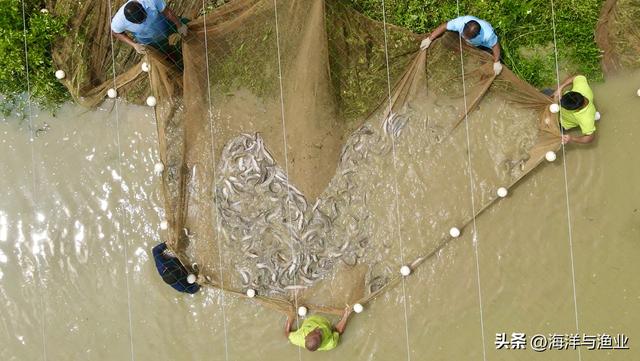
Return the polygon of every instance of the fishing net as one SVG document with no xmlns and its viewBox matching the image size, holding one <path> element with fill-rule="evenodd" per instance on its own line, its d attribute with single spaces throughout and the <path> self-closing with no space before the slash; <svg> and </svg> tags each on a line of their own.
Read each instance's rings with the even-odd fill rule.
<svg viewBox="0 0 640 361">
<path fill-rule="evenodd" d="M 607 0 L 603 5 L 596 32 L 596 42 L 603 53 L 602 62 L 602 66 L 605 74 L 611 74 L 622 69 L 636 69 L 640 68 L 640 30 L 638 26 L 638 19 L 640 16 L 640 0 Z"/>
<path fill-rule="evenodd" d="M 345 304 L 366 303 L 398 283 L 400 266 L 420 267 L 453 239 L 448 230 L 455 226 L 470 234 L 469 222 L 496 201 L 498 187 L 510 188 L 560 146 L 557 118 L 547 110 L 551 100 L 507 70 L 494 77 L 491 55 L 460 42 L 460 38 L 450 33 L 434 42 L 427 52 L 418 50 L 421 37 L 406 30 L 368 19 L 338 0 L 277 1 L 269 0 L 236 0 L 217 8 L 191 7 L 180 1 L 168 5 L 183 16 L 190 12 L 189 35 L 182 39 L 183 72 L 162 54 L 153 52 L 142 59 L 151 65 L 149 76 L 143 76 L 137 56 L 120 43 L 111 48 L 108 32 L 109 13 L 103 5 L 86 8 L 85 19 L 93 18 L 99 26 L 90 29 L 80 20 L 75 37 L 61 41 L 55 62 L 73 73 L 66 83 L 76 98 L 91 106 L 99 103 L 112 86 L 133 100 L 155 95 L 160 155 L 165 168 L 162 178 L 168 227 L 167 242 L 188 268 L 196 270 L 201 283 L 243 296 L 247 289 L 257 290 L 256 302 L 287 312 L 304 303 L 309 309 L 338 314 Z M 74 45 L 83 32 L 91 32 L 80 47 Z M 112 54 L 118 68 L 113 70 Z"/>
</svg>

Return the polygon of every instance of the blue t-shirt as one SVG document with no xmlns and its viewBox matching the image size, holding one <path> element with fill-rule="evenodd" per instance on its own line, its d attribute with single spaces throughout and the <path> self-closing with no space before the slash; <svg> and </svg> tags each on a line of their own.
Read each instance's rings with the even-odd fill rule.
<svg viewBox="0 0 640 361">
<path fill-rule="evenodd" d="M 474 20 L 479 23 L 481 29 L 478 35 L 474 38 L 467 41 L 474 46 L 482 46 L 487 48 L 491 48 L 497 44 L 498 38 L 491 25 L 487 22 L 476 17 L 467 15 L 459 17 L 448 22 L 446 28 L 450 31 L 455 31 L 462 35 L 465 25 L 470 21 Z"/>
<path fill-rule="evenodd" d="M 124 14 L 124 9 L 126 4 L 119 9 L 111 21 L 111 28 L 114 33 L 122 33 L 126 31 L 130 32 L 138 43 L 143 44 L 150 44 L 155 42 L 159 42 L 165 39 L 170 30 L 170 23 L 162 13 L 165 9 L 165 5 L 164 0 L 135 0 L 140 3 L 145 10 L 147 15 L 145 21 L 140 24 L 133 23 L 127 20 Z"/>
<path fill-rule="evenodd" d="M 164 281 L 178 291 L 192 294 L 197 292 L 200 287 L 197 283 L 189 284 L 187 280 L 188 272 L 185 268 L 179 261 L 177 258 L 164 255 L 163 253 L 167 248 L 166 243 L 162 243 L 155 246 L 152 251 L 157 269 Z"/>
</svg>

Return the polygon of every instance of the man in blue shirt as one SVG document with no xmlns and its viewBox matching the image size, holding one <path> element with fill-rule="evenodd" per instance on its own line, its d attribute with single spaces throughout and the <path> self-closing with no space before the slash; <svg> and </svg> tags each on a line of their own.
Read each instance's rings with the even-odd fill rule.
<svg viewBox="0 0 640 361">
<path fill-rule="evenodd" d="M 502 70 L 502 65 L 500 62 L 501 51 L 497 36 L 492 27 L 488 22 L 472 16 L 462 16 L 445 23 L 436 28 L 429 36 L 422 41 L 421 46 L 421 50 L 425 50 L 430 46 L 431 42 L 439 37 L 447 31 L 455 31 L 468 43 L 474 46 L 491 51 L 493 55 L 494 61 L 493 69 L 496 75 L 500 74 Z"/>
<path fill-rule="evenodd" d="M 190 275 L 187 270 L 173 253 L 167 248 L 166 243 L 161 243 L 154 247 L 152 251 L 156 267 L 163 280 L 177 291 L 192 294 L 197 292 L 200 288 L 200 287 L 195 281 L 194 275 Z"/>
<path fill-rule="evenodd" d="M 176 16 L 171 9 L 167 8 L 163 0 L 130 0 L 121 7 L 116 13 L 111 22 L 111 29 L 114 36 L 118 39 L 133 47 L 140 54 L 146 53 L 145 46 L 150 45 L 161 50 L 170 34 L 177 32 L 184 37 L 187 33 L 187 26 L 179 19 Z M 133 39 L 126 34 L 126 32 L 130 33 Z"/>
</svg>

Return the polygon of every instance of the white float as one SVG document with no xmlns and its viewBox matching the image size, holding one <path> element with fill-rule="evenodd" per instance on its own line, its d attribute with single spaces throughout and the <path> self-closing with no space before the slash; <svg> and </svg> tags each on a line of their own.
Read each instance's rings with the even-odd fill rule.
<svg viewBox="0 0 640 361">
<path fill-rule="evenodd" d="M 55 71 L 55 77 L 60 80 L 65 78 L 66 76 L 66 74 L 64 70 L 59 70 Z"/>
<path fill-rule="evenodd" d="M 361 313 L 364 309 L 363 305 L 359 303 L 357 303 L 353 305 L 353 311 L 357 313 Z"/>
<path fill-rule="evenodd" d="M 164 171 L 164 167 L 163 163 L 159 162 L 154 165 L 154 172 L 159 175 L 160 174 Z"/>
<path fill-rule="evenodd" d="M 640 87 L 637 91 L 637 94 L 640 98 Z"/>
<path fill-rule="evenodd" d="M 257 292 L 253 289 L 247 289 L 246 293 L 247 297 L 251 298 L 255 297 L 256 293 Z"/>
<path fill-rule="evenodd" d="M 146 104 L 151 107 L 154 107 L 157 103 L 157 101 L 155 97 L 153 96 L 149 96 L 146 100 Z"/>
<path fill-rule="evenodd" d="M 500 187 L 497 191 L 497 195 L 501 198 L 503 198 L 507 196 L 508 195 L 508 191 L 507 188 L 503 187 Z"/>
<path fill-rule="evenodd" d="M 168 221 L 164 220 L 160 222 L 160 228 L 163 230 L 167 230 L 168 228 Z"/>
<path fill-rule="evenodd" d="M 459 237 L 461 233 L 459 229 L 456 227 L 452 227 L 449 232 L 449 233 L 451 236 L 451 237 L 455 238 Z"/>
<path fill-rule="evenodd" d="M 405 265 L 400 268 L 400 272 L 402 276 L 409 276 L 411 273 L 411 268 Z"/>
<path fill-rule="evenodd" d="M 187 282 L 190 284 L 194 284 L 196 282 L 197 278 L 194 274 L 189 274 L 187 277 Z"/>
<path fill-rule="evenodd" d="M 554 114 L 559 112 L 560 111 L 560 107 L 559 105 L 554 103 L 549 106 L 549 110 Z"/>
<path fill-rule="evenodd" d="M 557 158 L 557 156 L 555 152 L 553 151 L 548 151 L 545 155 L 545 159 L 550 162 L 552 162 L 556 160 Z"/>
<path fill-rule="evenodd" d="M 150 66 L 147 62 L 143 62 L 141 65 L 141 67 L 142 71 L 147 72 L 151 71 L 150 70 Z"/>
<path fill-rule="evenodd" d="M 308 309 L 304 306 L 300 306 L 297 311 L 298 315 L 302 317 L 306 316 Z"/>
<path fill-rule="evenodd" d="M 117 93 L 116 89 L 112 88 L 109 88 L 107 92 L 107 96 L 112 99 L 117 97 Z"/>
</svg>

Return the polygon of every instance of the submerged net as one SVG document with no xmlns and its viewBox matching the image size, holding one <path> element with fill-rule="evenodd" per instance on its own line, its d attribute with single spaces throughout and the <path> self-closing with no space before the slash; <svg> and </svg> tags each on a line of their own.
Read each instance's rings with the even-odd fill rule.
<svg viewBox="0 0 640 361">
<path fill-rule="evenodd" d="M 133 52 L 118 43 L 114 48 L 120 68 L 115 83 L 111 77 L 111 46 L 101 50 L 98 63 L 82 63 L 93 55 L 86 43 L 79 54 L 69 54 L 70 40 L 63 40 L 56 62 L 68 69 L 79 66 L 66 85 L 87 105 L 99 104 L 107 89 L 115 86 L 140 98 L 155 95 L 160 155 L 166 171 L 162 175 L 166 212 L 170 226 L 166 238 L 188 269 L 196 262 L 199 282 L 242 295 L 249 288 L 256 290 L 259 302 L 289 313 L 297 303 L 327 313 L 340 313 L 346 304 L 367 303 L 398 282 L 400 265 L 418 268 L 452 240 L 448 230 L 454 226 L 469 234 L 468 223 L 495 201 L 498 187 L 510 188 L 542 161 L 546 152 L 560 147 L 557 119 L 547 109 L 551 100 L 507 70 L 495 78 L 490 54 L 460 43 L 459 37 L 449 34 L 434 42 L 428 51 L 419 51 L 420 37 L 403 29 L 372 21 L 337 0 L 274 1 L 270 0 L 237 0 L 215 9 L 190 7 L 178 2 L 170 5 L 178 14 L 192 13 L 188 36 L 182 40 L 184 72 L 160 54 L 152 53 L 144 59 L 151 64 L 150 77 L 143 77 Z M 108 31 L 108 11 L 92 8 L 89 12 L 103 21 L 93 35 L 96 42 Z"/>
</svg>

